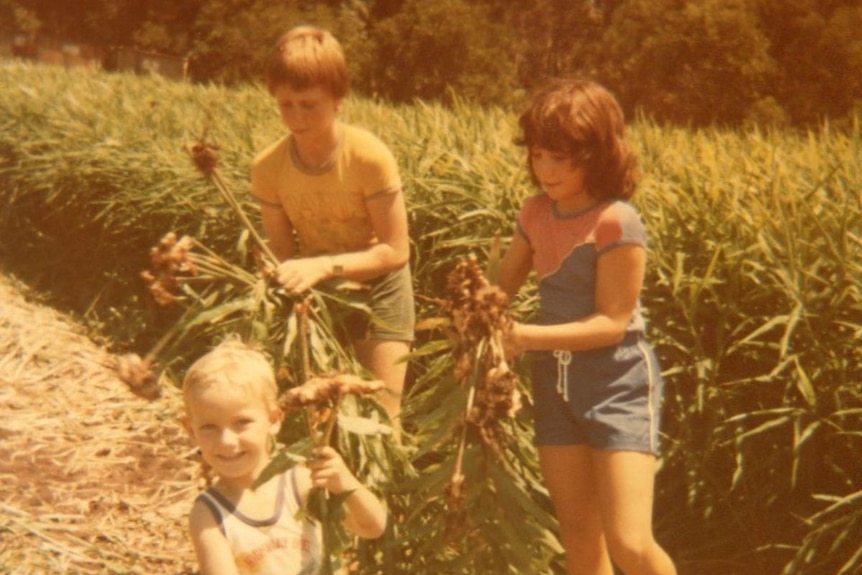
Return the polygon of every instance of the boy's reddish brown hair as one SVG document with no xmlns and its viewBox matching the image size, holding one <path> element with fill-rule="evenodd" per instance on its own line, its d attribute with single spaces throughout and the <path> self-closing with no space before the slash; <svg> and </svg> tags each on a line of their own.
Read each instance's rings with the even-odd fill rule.
<svg viewBox="0 0 862 575">
<path fill-rule="evenodd" d="M 345 97 L 349 91 L 349 82 L 345 55 L 339 42 L 328 31 L 312 26 L 298 26 L 285 33 L 276 43 L 266 63 L 265 78 L 268 89 L 272 94 L 279 86 L 287 85 L 296 90 L 303 90 L 318 86 L 326 88 L 337 99 Z"/>
</svg>

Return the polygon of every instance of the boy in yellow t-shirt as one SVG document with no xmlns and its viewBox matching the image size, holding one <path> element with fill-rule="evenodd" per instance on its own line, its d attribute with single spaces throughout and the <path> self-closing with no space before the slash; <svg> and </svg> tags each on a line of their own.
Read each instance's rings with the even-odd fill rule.
<svg viewBox="0 0 862 575">
<path fill-rule="evenodd" d="M 343 278 L 369 284 L 369 304 L 375 320 L 350 333 L 359 361 L 387 387 L 379 398 L 396 428 L 400 430 L 399 413 L 407 366 L 398 360 L 409 352 L 415 320 L 412 280 L 408 263 L 409 249 L 406 208 L 397 164 L 390 150 L 374 134 L 338 121 L 338 111 L 349 90 L 346 62 L 341 46 L 331 34 L 317 27 L 303 26 L 292 29 L 278 40 L 266 64 L 266 84 L 290 133 L 260 152 L 252 163 L 252 194 L 260 205 L 264 230 L 275 253 L 281 260 L 277 273 L 278 281 L 296 295 L 332 278 Z"/>
</svg>

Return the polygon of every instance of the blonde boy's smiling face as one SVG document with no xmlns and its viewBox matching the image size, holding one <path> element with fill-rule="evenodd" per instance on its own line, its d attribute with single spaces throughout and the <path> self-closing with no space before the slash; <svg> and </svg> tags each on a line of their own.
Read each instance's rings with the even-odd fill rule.
<svg viewBox="0 0 862 575">
<path fill-rule="evenodd" d="M 203 389 L 196 389 L 189 398 L 187 426 L 205 461 L 210 465 L 221 480 L 240 488 L 250 486 L 267 464 L 269 443 L 278 431 L 281 423 L 281 414 L 277 409 L 269 410 L 261 394 L 249 393 L 247 389 L 231 388 L 226 385 L 214 385 Z"/>
<path fill-rule="evenodd" d="M 296 138 L 314 137 L 327 134 L 332 129 L 342 100 L 333 96 L 327 89 L 321 86 L 314 86 L 308 89 L 298 90 L 288 85 L 281 85 L 273 90 L 272 94 L 277 103 L 283 123 Z"/>
</svg>

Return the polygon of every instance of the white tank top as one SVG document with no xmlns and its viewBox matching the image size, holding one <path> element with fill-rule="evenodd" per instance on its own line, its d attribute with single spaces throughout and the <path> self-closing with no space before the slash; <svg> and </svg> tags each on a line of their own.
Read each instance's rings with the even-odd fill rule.
<svg viewBox="0 0 862 575">
<path fill-rule="evenodd" d="M 321 561 L 321 546 L 322 536 L 319 525 L 306 518 L 298 519 L 297 514 L 301 508 L 301 503 L 295 477 L 295 467 L 277 478 L 279 484 L 272 516 L 262 520 L 249 518 L 237 510 L 234 505 L 212 488 L 197 496 L 211 509 L 233 553 L 238 570 L 241 575 L 313 575 L 318 572 Z"/>
</svg>

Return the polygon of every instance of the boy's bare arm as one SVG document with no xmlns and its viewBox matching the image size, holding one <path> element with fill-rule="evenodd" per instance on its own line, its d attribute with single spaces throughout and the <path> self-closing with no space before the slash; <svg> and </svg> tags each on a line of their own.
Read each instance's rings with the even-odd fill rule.
<svg viewBox="0 0 862 575">
<path fill-rule="evenodd" d="M 232 552 L 211 511 L 202 501 L 198 500 L 194 504 L 189 519 L 189 528 L 201 575 L 238 575 Z"/>
<path fill-rule="evenodd" d="M 323 447 L 315 450 L 315 459 L 311 460 L 308 465 L 311 475 L 311 484 L 316 487 L 326 488 L 332 494 L 350 493 L 345 502 L 346 511 L 345 527 L 360 537 L 368 539 L 376 538 L 382 535 L 386 527 L 387 517 L 386 510 L 381 501 L 351 473 L 339 454 L 332 447 Z"/>
<path fill-rule="evenodd" d="M 365 250 L 334 255 L 342 275 L 347 278 L 357 281 L 366 281 L 398 269 L 408 263 L 410 250 L 406 206 L 403 192 L 399 191 L 374 196 L 366 200 L 366 208 L 378 242 Z"/>
<path fill-rule="evenodd" d="M 357 486 L 351 492 L 345 503 L 346 509 L 345 527 L 358 536 L 367 539 L 374 539 L 380 537 L 385 531 L 387 520 L 387 512 L 379 499 L 368 489 L 357 481 Z"/>
</svg>

